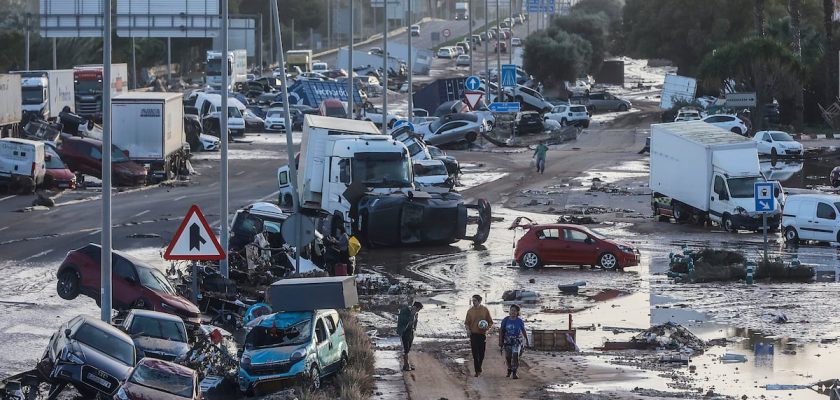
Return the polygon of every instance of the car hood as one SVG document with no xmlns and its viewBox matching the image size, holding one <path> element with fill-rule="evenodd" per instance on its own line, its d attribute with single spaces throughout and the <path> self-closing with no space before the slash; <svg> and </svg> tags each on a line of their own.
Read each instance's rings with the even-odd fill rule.
<svg viewBox="0 0 840 400">
<path fill-rule="evenodd" d="M 157 353 L 170 356 L 175 358 L 189 352 L 189 345 L 186 343 L 146 336 L 139 336 L 133 338 L 136 347 L 145 352 Z"/>
<path fill-rule="evenodd" d="M 268 348 L 246 350 L 245 353 L 250 356 L 252 365 L 267 364 L 281 362 L 289 360 L 292 354 L 299 349 L 305 350 L 307 345 L 289 345 L 287 346 L 283 346 Z"/>
<path fill-rule="evenodd" d="M 193 315 L 190 316 L 200 316 L 200 311 L 195 304 L 192 303 L 183 297 L 166 293 L 162 293 L 158 292 L 162 300 L 179 309 L 187 312 Z"/>
<path fill-rule="evenodd" d="M 143 386 L 129 382 L 121 387 L 130 400 L 149 400 L 153 399 L 158 400 L 182 400 L 185 398 Z"/>
<path fill-rule="evenodd" d="M 46 173 L 54 177 L 59 181 L 67 181 L 72 180 L 76 175 L 66 168 L 56 168 L 54 169 L 46 169 Z"/>
<path fill-rule="evenodd" d="M 610 239 L 606 239 L 601 241 L 603 243 L 618 247 L 621 246 L 629 247 L 634 249 L 635 250 L 637 249 L 636 246 L 626 242 L 623 242 Z"/>
<path fill-rule="evenodd" d="M 124 381 L 130 374 L 132 367 L 122 363 L 122 362 L 78 341 L 74 340 L 72 345 L 76 350 L 77 353 L 81 353 L 81 357 L 85 362 L 85 364 L 94 367 L 107 373 L 120 381 Z"/>
<path fill-rule="evenodd" d="M 126 161 L 112 164 L 112 168 L 115 173 L 126 175 L 135 176 L 143 176 L 147 175 L 146 169 L 142 166 L 132 161 Z"/>
</svg>

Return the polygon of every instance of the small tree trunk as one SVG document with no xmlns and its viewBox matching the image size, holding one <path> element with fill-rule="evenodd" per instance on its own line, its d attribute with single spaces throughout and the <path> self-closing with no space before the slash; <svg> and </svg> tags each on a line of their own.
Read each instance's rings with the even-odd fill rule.
<svg viewBox="0 0 840 400">
<path fill-rule="evenodd" d="M 825 80 L 823 97 L 827 103 L 831 103 L 835 97 L 833 74 L 835 55 L 833 51 L 833 28 L 834 0 L 823 0 L 823 10 L 824 14 L 823 18 L 825 34 L 825 47 L 823 64 L 824 68 L 824 80 Z"/>
<path fill-rule="evenodd" d="M 788 5 L 788 9 L 790 17 L 790 25 L 791 39 L 790 48 L 797 58 L 801 61 L 801 0 L 789 0 Z M 797 132 L 800 133 L 804 123 L 804 96 L 802 83 L 800 81 L 796 86 L 795 97 L 794 95 L 795 113 L 794 126 Z"/>
</svg>

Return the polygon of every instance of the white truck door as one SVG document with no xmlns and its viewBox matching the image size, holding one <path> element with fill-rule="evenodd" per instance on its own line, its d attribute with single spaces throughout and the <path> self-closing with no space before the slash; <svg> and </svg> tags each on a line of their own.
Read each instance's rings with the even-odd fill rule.
<svg viewBox="0 0 840 400">
<path fill-rule="evenodd" d="M 713 177 L 711 196 L 709 204 L 709 216 L 710 220 L 719 223 L 721 222 L 723 213 L 729 208 L 729 202 L 730 196 L 724 179 L 722 176 L 715 174 L 714 179 Z"/>
<path fill-rule="evenodd" d="M 339 210 L 347 220 L 350 208 L 348 200 L 344 197 L 344 193 L 351 182 L 351 163 L 349 158 L 334 157 L 330 157 L 329 180 L 328 184 L 329 190 L 323 195 L 327 198 L 322 201 L 328 212 L 332 214 Z"/>
<path fill-rule="evenodd" d="M 837 224 L 837 213 L 834 207 L 829 202 L 818 202 L 816 210 L 816 218 L 813 219 L 812 227 L 817 240 L 829 242 L 837 241 L 837 239 L 834 235 L 835 227 Z"/>
<path fill-rule="evenodd" d="M 800 239 L 805 240 L 818 240 L 818 236 L 814 230 L 817 205 L 815 201 L 809 199 L 801 203 L 797 217 L 799 228 L 798 230 Z"/>
<path fill-rule="evenodd" d="M 290 173 L 288 164 L 278 168 L 277 176 L 279 193 L 278 196 L 278 203 L 281 208 L 289 208 L 293 207 L 293 191 L 290 182 Z"/>
</svg>

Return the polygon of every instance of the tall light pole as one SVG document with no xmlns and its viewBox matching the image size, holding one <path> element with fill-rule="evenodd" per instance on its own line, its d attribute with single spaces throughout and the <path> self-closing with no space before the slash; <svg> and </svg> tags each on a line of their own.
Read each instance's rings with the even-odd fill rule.
<svg viewBox="0 0 840 400">
<path fill-rule="evenodd" d="M 467 42 L 471 50 L 469 68 L 469 75 L 472 76 L 473 74 L 473 57 L 475 50 L 475 44 L 472 39 L 473 29 L 473 7 L 472 0 L 469 0 L 467 13 L 469 22 L 469 31 L 467 37 Z M 409 8 L 410 6 L 411 0 L 407 0 L 409 1 Z"/>
<path fill-rule="evenodd" d="M 221 143 L 220 178 L 221 183 L 220 208 L 221 225 L 220 230 L 221 245 L 223 250 L 223 254 L 228 255 L 229 234 L 228 201 L 229 188 L 228 173 L 228 142 L 229 138 L 228 123 L 228 95 L 229 75 L 228 54 L 229 50 L 228 45 L 228 35 L 229 13 L 228 0 L 221 0 L 222 19 L 221 34 L 221 73 L 222 77 L 221 94 L 221 109 L 219 114 Z M 229 276 L 228 261 L 227 257 L 220 261 L 220 274 L 226 278 Z"/>
<path fill-rule="evenodd" d="M 354 19 L 353 0 L 349 0 L 349 32 L 348 57 L 348 63 L 347 67 L 348 77 L 348 86 L 347 90 L 348 98 L 348 112 L 350 120 L 355 118 L 354 107 L 354 91 L 353 60 L 354 38 Z"/>
<path fill-rule="evenodd" d="M 512 39 L 513 35 L 513 30 L 514 26 L 513 15 L 512 10 L 513 12 L 513 1 L 515 0 L 508 0 L 509 4 L 509 24 L 510 38 Z M 512 64 L 512 59 L 513 59 L 512 55 L 513 51 L 512 45 L 508 50 L 509 58 L 509 64 Z M 508 43 L 512 44 L 512 40 L 511 39 Z"/>
<path fill-rule="evenodd" d="M 383 76 L 383 99 L 381 127 L 383 134 L 387 135 L 388 95 L 388 79 L 389 75 L 388 60 L 389 62 L 388 49 L 388 0 L 383 0 L 383 13 L 384 17 L 383 32 L 383 67 L 384 71 Z"/>
<path fill-rule="evenodd" d="M 489 62 L 489 43 L 490 39 L 489 32 L 489 25 L 490 21 L 488 7 L 488 0 L 484 0 L 484 5 L 485 33 L 484 47 L 485 75 L 486 79 L 485 90 L 485 94 L 484 98 L 486 103 L 490 103 L 490 85 Z"/>
<path fill-rule="evenodd" d="M 112 190 L 111 182 L 112 174 L 112 164 L 111 105 L 111 81 L 112 47 L 111 32 L 112 28 L 111 9 L 111 1 L 103 1 L 103 80 L 102 119 L 102 194 L 102 218 L 100 262 L 101 268 L 100 278 L 101 295 L 100 304 L 102 321 L 110 324 L 111 320 L 112 300 L 112 233 L 111 210 Z"/>
<path fill-rule="evenodd" d="M 501 45 L 502 41 L 501 30 L 499 19 L 499 0 L 496 0 L 496 21 L 497 43 L 497 74 L 498 78 L 497 80 L 498 98 L 501 99 L 502 97 L 501 66 L 501 51 L 502 49 Z"/>
<path fill-rule="evenodd" d="M 412 31 L 411 27 L 413 23 L 412 6 L 412 2 L 415 0 L 407 0 L 408 4 L 408 63 L 407 67 L 408 79 L 408 120 L 412 122 L 413 116 L 413 69 L 412 46 Z M 470 63 L 470 72 L 472 75 L 472 60 Z"/>
</svg>

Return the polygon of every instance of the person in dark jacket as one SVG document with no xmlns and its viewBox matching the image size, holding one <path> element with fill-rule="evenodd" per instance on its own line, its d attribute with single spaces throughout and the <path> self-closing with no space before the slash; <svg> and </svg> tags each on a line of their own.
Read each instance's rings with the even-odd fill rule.
<svg viewBox="0 0 840 400">
<path fill-rule="evenodd" d="M 400 337 L 403 348 L 403 361 L 404 363 L 403 370 L 406 371 L 414 370 L 414 368 L 409 362 L 408 357 L 414 338 L 414 333 L 416 329 L 418 321 L 418 313 L 424 306 L 419 302 L 415 301 L 411 307 L 407 306 L 407 305 L 401 308 L 398 315 L 397 332 Z"/>
</svg>

